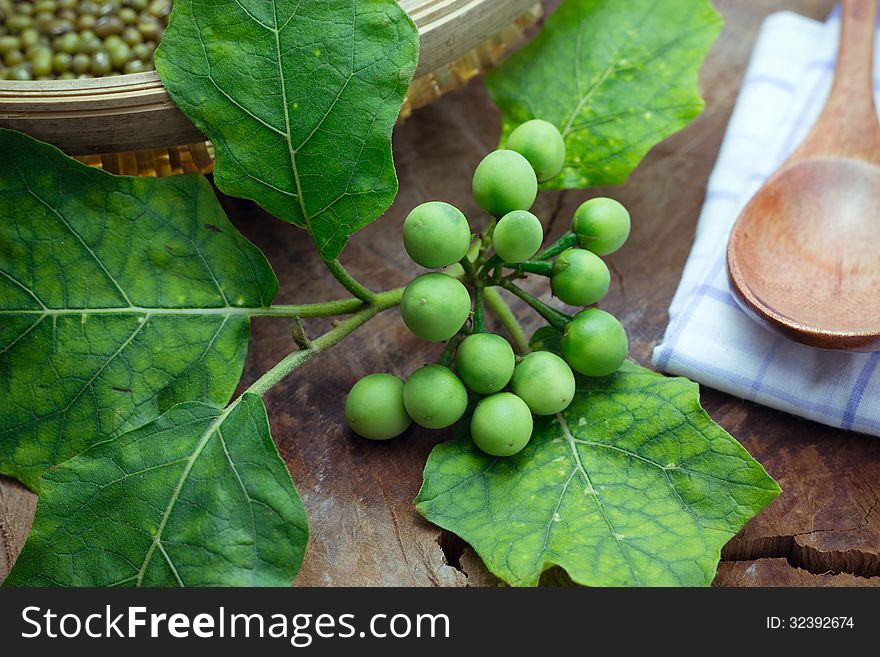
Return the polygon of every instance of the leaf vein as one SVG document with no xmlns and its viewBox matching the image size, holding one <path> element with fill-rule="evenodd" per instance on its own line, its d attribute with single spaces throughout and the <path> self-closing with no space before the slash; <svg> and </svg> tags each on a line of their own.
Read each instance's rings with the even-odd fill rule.
<svg viewBox="0 0 880 657">
<path fill-rule="evenodd" d="M 584 478 L 606 524 L 616 542 L 626 564 L 636 584 L 640 586 L 640 581 L 636 573 L 630 557 L 628 553 L 624 548 L 621 538 L 614 525 L 601 498 L 593 485 L 591 478 L 583 463 L 572 434 L 565 418 L 561 413 L 557 413 L 557 417 L 577 467 Z"/>
<path fill-rule="evenodd" d="M 256 568 L 258 560 L 257 531 L 255 515 L 253 507 L 254 502 L 249 493 L 228 450 L 221 428 L 218 426 L 217 433 L 225 457 L 247 501 L 250 516 L 253 540 L 254 566 L 251 570 L 251 584 L 256 586 Z"/>
<path fill-rule="evenodd" d="M 155 550 L 160 544 L 168 521 L 192 469 L 214 432 L 237 405 L 237 401 L 228 407 L 210 423 L 199 439 L 195 449 L 187 460 L 184 469 L 170 498 L 155 534 L 154 539 L 149 547 L 137 576 L 137 586 L 141 585 L 147 567 Z"/>
</svg>

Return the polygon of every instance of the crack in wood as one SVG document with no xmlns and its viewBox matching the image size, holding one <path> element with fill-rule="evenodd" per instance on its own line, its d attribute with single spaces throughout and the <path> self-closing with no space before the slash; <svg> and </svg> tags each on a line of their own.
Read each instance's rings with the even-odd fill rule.
<svg viewBox="0 0 880 657">
<path fill-rule="evenodd" d="M 610 258 L 605 261 L 610 271 L 615 275 L 618 280 L 620 291 L 621 298 L 626 299 L 626 294 L 624 278 L 621 272 L 619 271 L 614 262 L 613 259 Z"/>
<path fill-rule="evenodd" d="M 847 573 L 826 573 L 816 574 L 794 567 L 784 558 L 765 558 L 753 561 L 722 561 L 719 565 L 718 574 L 712 585 L 718 587 L 764 586 L 801 587 L 869 587 L 880 586 L 880 578 L 865 578 Z"/>
<path fill-rule="evenodd" d="M 436 537 L 436 542 L 439 546 L 443 554 L 445 564 L 457 570 L 467 577 L 467 572 L 463 569 L 461 561 L 462 556 L 468 545 L 465 541 L 455 534 L 447 530 L 442 530 Z"/>
<path fill-rule="evenodd" d="M 804 544 L 798 538 L 824 532 L 841 532 L 854 531 L 862 528 L 856 528 L 839 530 L 833 529 L 817 530 L 784 536 L 765 537 L 756 539 L 741 540 L 728 544 L 722 551 L 722 559 L 729 562 L 744 561 L 752 561 L 764 558 L 782 558 L 787 560 L 791 567 L 801 569 L 817 575 L 844 573 L 863 578 L 870 578 L 880 575 L 880 554 L 874 554 L 855 548 L 839 550 L 824 550 Z"/>
<path fill-rule="evenodd" d="M 564 201 L 567 190 L 560 190 L 556 195 L 554 206 L 547 223 L 545 234 L 550 235 L 554 234 L 555 225 L 558 218 L 564 205 Z"/>
</svg>

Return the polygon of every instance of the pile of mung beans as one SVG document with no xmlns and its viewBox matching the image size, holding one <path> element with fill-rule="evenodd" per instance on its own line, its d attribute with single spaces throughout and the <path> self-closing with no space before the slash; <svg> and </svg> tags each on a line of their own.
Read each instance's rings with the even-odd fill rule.
<svg viewBox="0 0 880 657">
<path fill-rule="evenodd" d="M 15 80 L 37 80 L 87 78 L 142 72 L 153 68 L 153 53 L 167 25 L 173 0 L 0 0 L 0 79 Z"/>
</svg>

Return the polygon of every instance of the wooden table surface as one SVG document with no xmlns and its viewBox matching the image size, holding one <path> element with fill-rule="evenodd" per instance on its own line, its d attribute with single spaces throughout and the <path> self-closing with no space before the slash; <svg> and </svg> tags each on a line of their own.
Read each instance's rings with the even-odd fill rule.
<svg viewBox="0 0 880 657">
<path fill-rule="evenodd" d="M 391 311 L 296 373 L 266 397 L 273 435 L 302 495 L 310 517 L 311 540 L 297 585 L 482 585 L 495 583 L 471 551 L 453 536 L 425 522 L 412 507 L 428 452 L 445 434 L 416 429 L 384 445 L 354 438 L 345 428 L 342 408 L 345 393 L 359 376 L 380 370 L 403 375 L 438 356 L 438 347 L 422 342 L 406 332 L 396 311 Z M 880 585 L 880 439 L 835 430 L 703 388 L 702 401 L 712 417 L 740 440 L 780 483 L 784 493 L 725 547 L 716 585 Z M 631 338 L 631 356 L 646 365 L 666 326 L 668 307 L 687 257 L 705 189 L 760 23 L 767 14 L 784 8 L 823 19 L 834 0 L 716 0 L 727 24 L 704 66 L 702 78 L 707 110 L 689 128 L 654 148 L 625 185 L 609 189 L 542 194 L 535 206 L 553 238 L 565 229 L 576 206 L 591 195 L 610 194 L 630 208 L 634 223 L 631 240 L 610 259 L 613 289 L 602 305 L 622 319 Z M 416 114 L 396 130 L 394 147 L 401 192 L 389 213 L 354 238 L 341 259 L 362 280 L 377 289 L 405 284 L 418 270 L 402 250 L 399 229 L 408 210 L 424 200 L 441 199 L 459 206 L 470 218 L 479 216 L 470 194 L 470 178 L 477 163 L 498 141 L 499 117 L 479 80 Z M 244 233 L 266 252 L 281 281 L 280 304 L 323 299 L 343 294 L 326 272 L 303 232 L 268 216 L 248 202 L 224 198 L 226 210 Z M 35 497 L 11 480 L 1 480 L 0 491 L 0 579 L 22 546 L 34 510 Z M 250 382 L 292 348 L 288 325 L 282 320 L 258 319 L 254 323 L 243 384 Z M 529 330 L 538 327 L 538 320 L 523 307 L 517 307 Z M 548 295 L 545 287 L 532 280 L 531 290 Z"/>
</svg>

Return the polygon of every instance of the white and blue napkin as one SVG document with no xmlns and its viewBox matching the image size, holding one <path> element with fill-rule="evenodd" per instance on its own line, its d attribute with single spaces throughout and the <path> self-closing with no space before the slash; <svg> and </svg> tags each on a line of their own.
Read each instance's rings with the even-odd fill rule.
<svg viewBox="0 0 880 657">
<path fill-rule="evenodd" d="M 654 349 L 653 362 L 659 370 L 688 377 L 718 390 L 836 427 L 880 436 L 880 353 L 867 354 L 825 351 L 803 346 L 771 333 L 746 316 L 731 297 L 726 272 L 726 247 L 730 230 L 744 205 L 804 138 L 820 112 L 831 87 L 840 26 L 839 10 L 835 10 L 824 24 L 785 11 L 768 17 L 762 28 L 709 183 L 694 242 L 683 276 L 669 310 L 670 321 L 662 342 Z M 875 98 L 878 102 L 880 58 L 875 55 Z"/>
</svg>

